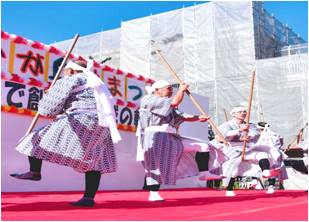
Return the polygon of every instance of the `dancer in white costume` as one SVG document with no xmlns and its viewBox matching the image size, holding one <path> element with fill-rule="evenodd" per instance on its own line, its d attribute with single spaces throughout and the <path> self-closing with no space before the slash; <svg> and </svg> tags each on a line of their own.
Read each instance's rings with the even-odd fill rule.
<svg viewBox="0 0 309 222">
<path fill-rule="evenodd" d="M 138 141 L 137 161 L 142 161 L 145 169 L 147 189 L 150 191 L 149 201 L 158 201 L 163 199 L 158 192 L 161 184 L 167 184 L 174 185 L 177 178 L 185 178 L 183 177 L 198 175 L 201 180 L 218 179 L 222 177 L 211 173 L 212 170 L 220 167 L 224 160 L 224 154 L 218 151 L 202 141 L 198 141 L 190 138 L 184 138 L 177 134 L 177 130 L 181 123 L 185 121 L 198 121 L 202 122 L 207 121 L 209 117 L 204 115 L 196 116 L 185 114 L 181 112 L 177 109 L 183 98 L 186 90 L 188 89 L 188 85 L 181 85 L 176 95 L 172 98 L 172 87 L 167 81 L 159 80 L 147 89 L 149 94 L 142 98 L 140 109 L 140 118 L 137 131 Z"/>
<path fill-rule="evenodd" d="M 42 160 L 44 160 L 62 165 L 71 167 L 78 172 L 85 173 L 85 192 L 83 198 L 71 204 L 78 206 L 94 206 L 94 197 L 98 189 L 101 175 L 105 173 L 111 173 L 116 171 L 116 157 L 113 144 L 118 142 L 121 138 L 116 127 L 113 103 L 113 99 L 107 88 L 101 80 L 93 73 L 86 68 L 87 64 L 83 61 L 76 61 L 76 63 L 69 62 L 65 70 L 65 76 L 57 81 L 53 87 L 45 94 L 39 104 L 38 111 L 40 115 L 55 118 L 53 122 L 31 133 L 20 141 L 17 147 L 19 152 L 28 156 L 30 167 L 30 172 L 19 174 L 11 174 L 11 176 L 19 179 L 36 181 L 41 180 L 41 172 Z"/>
<path fill-rule="evenodd" d="M 234 179 L 235 176 L 252 176 L 268 178 L 270 186 L 268 188 L 267 193 L 271 194 L 275 192 L 274 187 L 275 177 L 281 174 L 281 179 L 286 179 L 287 175 L 284 166 L 282 152 L 276 148 L 260 144 L 258 142 L 260 135 L 259 131 L 255 124 L 251 124 L 247 125 L 245 122 L 245 118 L 247 114 L 246 109 L 240 105 L 231 110 L 232 120 L 225 122 L 218 128 L 225 138 L 230 143 L 231 147 L 224 147 L 222 151 L 230 158 L 222 166 L 223 175 L 227 177 L 223 181 L 223 185 L 227 187 L 226 196 L 236 196 L 233 191 Z M 241 156 L 243 143 L 246 139 L 247 145 L 245 156 L 245 161 L 242 161 Z M 248 135 L 244 138 L 244 132 L 248 130 Z"/>
</svg>

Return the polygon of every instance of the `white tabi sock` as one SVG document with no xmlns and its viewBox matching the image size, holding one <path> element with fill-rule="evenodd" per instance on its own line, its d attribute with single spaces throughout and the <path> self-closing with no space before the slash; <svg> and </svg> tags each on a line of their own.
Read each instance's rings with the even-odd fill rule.
<svg viewBox="0 0 309 222">
<path fill-rule="evenodd" d="M 225 196 L 230 197 L 236 196 L 237 195 L 233 192 L 235 191 L 229 190 L 227 190 L 225 194 Z"/>
<path fill-rule="evenodd" d="M 150 191 L 149 199 L 147 200 L 152 201 L 164 201 L 164 199 L 160 196 L 158 191 Z"/>
</svg>

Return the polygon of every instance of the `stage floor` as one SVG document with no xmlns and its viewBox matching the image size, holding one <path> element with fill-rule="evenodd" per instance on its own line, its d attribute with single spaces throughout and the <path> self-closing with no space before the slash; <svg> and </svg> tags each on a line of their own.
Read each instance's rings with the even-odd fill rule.
<svg viewBox="0 0 309 222">
<path fill-rule="evenodd" d="M 308 192 L 296 190 L 280 190 L 273 194 L 267 194 L 262 190 L 236 190 L 237 197 L 225 197 L 223 191 L 209 189 L 198 188 L 194 189 L 185 189 L 163 190 L 159 193 L 166 199 L 164 202 L 148 202 L 148 193 L 144 191 L 99 191 L 96 197 L 96 204 L 94 208 L 84 208 L 70 206 L 69 202 L 77 200 L 81 197 L 82 192 L 60 192 L 2 193 L 2 210 L 1 219 L 19 221 L 25 220 L 30 221 L 45 220 L 80 221 L 84 220 L 91 221 L 113 221 L 118 220 L 123 221 L 132 220 L 136 221 L 159 220 L 174 220 L 215 221 L 219 220 L 242 221 L 257 221 L 261 220 L 268 221 L 308 221 Z"/>
</svg>

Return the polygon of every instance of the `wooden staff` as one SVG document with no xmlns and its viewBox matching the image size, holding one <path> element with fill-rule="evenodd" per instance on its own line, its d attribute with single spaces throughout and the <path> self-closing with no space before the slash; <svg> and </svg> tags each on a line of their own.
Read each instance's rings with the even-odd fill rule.
<svg viewBox="0 0 309 222">
<path fill-rule="evenodd" d="M 67 52 L 62 62 L 60 67 L 59 67 L 55 77 L 52 82 L 48 90 L 50 90 L 52 88 L 59 77 L 63 69 L 65 64 L 69 57 L 79 37 L 79 34 L 76 34 L 74 38 L 73 42 L 71 46 Z M 34 127 L 39 117 L 39 113 L 37 112 L 35 116 L 26 133 L 26 136 L 30 134 Z"/>
<path fill-rule="evenodd" d="M 299 132 L 294 138 L 288 145 L 285 149 L 284 152 L 289 150 L 292 145 L 296 142 L 297 142 L 297 146 L 298 144 L 300 141 L 298 141 L 302 138 L 299 138 L 301 134 L 302 136 L 303 132 L 308 125 L 308 124 L 307 122 L 303 128 L 299 130 Z"/>
<path fill-rule="evenodd" d="M 225 109 L 223 109 L 224 113 L 225 121 L 227 122 L 228 121 L 228 117 L 227 113 Z"/>
<path fill-rule="evenodd" d="M 308 123 L 306 123 L 304 127 L 300 130 L 297 136 L 297 144 L 298 144 L 302 141 L 303 133 L 305 129 L 308 125 Z"/>
<path fill-rule="evenodd" d="M 162 55 L 158 49 L 155 50 L 155 51 L 159 56 L 164 65 L 165 65 L 174 77 L 178 82 L 180 84 L 185 84 L 179 77 L 175 71 L 173 69 Z M 200 111 L 202 115 L 204 115 L 208 116 L 196 99 L 193 97 L 189 90 L 186 90 L 186 93 L 189 97 L 198 110 Z M 213 119 L 209 119 L 208 121 L 212 128 L 219 137 L 219 139 L 223 141 L 225 145 L 228 145 L 228 142 L 226 141 L 221 133 L 215 124 L 212 120 Z"/>
<path fill-rule="evenodd" d="M 248 129 L 249 129 L 250 125 L 250 118 L 252 103 L 253 93 L 254 87 L 255 75 L 255 71 L 254 69 L 251 81 L 250 93 L 249 97 L 248 101 L 249 100 L 247 113 L 246 118 L 246 122 Z M 242 161 L 244 161 L 245 152 L 246 148 L 247 142 L 248 141 L 244 140 L 242 152 Z M 247 137 L 248 133 L 249 130 L 247 131 L 245 131 L 245 133 L 244 137 Z"/>
</svg>

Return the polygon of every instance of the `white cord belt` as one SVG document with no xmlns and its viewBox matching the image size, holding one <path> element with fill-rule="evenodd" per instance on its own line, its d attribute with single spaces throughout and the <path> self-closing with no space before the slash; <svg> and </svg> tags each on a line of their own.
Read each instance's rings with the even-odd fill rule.
<svg viewBox="0 0 309 222">
<path fill-rule="evenodd" d="M 171 127 L 169 124 L 162 124 L 164 125 L 156 126 L 150 126 L 145 128 L 145 132 L 164 132 L 173 134 L 177 134 L 177 132 L 176 128 Z"/>
</svg>

